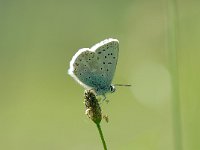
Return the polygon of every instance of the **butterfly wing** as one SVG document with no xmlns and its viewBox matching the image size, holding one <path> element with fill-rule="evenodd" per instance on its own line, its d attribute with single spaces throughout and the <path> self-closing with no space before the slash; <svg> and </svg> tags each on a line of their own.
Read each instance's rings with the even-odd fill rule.
<svg viewBox="0 0 200 150">
<path fill-rule="evenodd" d="M 110 39 L 112 38 L 108 39 L 107 39 L 95 45 L 91 48 L 91 51 L 94 51 L 97 56 L 98 62 L 99 70 L 98 74 L 102 76 L 103 76 L 104 80 L 105 81 L 107 86 L 110 86 L 115 72 L 118 59 L 119 43 L 119 41 L 115 39 Z"/>
<path fill-rule="evenodd" d="M 70 64 L 69 74 L 84 87 L 87 89 L 93 89 L 98 95 L 102 95 L 109 91 L 110 86 L 115 72 L 118 56 L 119 44 L 118 40 L 114 39 L 107 39 L 93 46 L 91 49 L 87 48 L 80 49 L 74 56 L 71 61 Z"/>
</svg>

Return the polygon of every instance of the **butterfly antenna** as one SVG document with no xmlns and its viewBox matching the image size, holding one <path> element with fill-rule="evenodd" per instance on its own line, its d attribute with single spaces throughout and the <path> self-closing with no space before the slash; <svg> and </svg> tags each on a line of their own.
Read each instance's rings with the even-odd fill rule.
<svg viewBox="0 0 200 150">
<path fill-rule="evenodd" d="M 114 84 L 114 86 L 132 86 L 129 84 Z"/>
</svg>

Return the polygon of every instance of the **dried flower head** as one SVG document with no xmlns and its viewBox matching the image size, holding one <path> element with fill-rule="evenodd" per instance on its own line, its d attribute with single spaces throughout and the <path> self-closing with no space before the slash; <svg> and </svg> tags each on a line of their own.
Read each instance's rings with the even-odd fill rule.
<svg viewBox="0 0 200 150">
<path fill-rule="evenodd" d="M 84 102 L 86 107 L 86 111 L 85 112 L 90 119 L 97 124 L 99 124 L 101 122 L 102 116 L 101 109 L 97 99 L 94 92 L 91 90 L 85 90 L 84 97 Z"/>
</svg>

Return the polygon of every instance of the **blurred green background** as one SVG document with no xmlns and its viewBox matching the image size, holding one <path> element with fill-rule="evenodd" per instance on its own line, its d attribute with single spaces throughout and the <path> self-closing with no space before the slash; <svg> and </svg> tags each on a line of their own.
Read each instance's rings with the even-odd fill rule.
<svg viewBox="0 0 200 150">
<path fill-rule="evenodd" d="M 170 23 L 167 0 L 130 0 L 118 1 L 114 0 L 104 1 L 89 0 L 77 1 L 17 0 L 0 0 L 0 92 L 0 150 L 7 150 L 94 150 L 103 150 L 96 126 L 84 115 L 83 88 L 76 83 L 67 73 L 70 60 L 79 48 L 90 47 L 96 43 L 109 37 L 116 38 L 120 41 L 120 49 L 119 60 L 113 83 L 132 84 L 132 87 L 118 87 L 116 93 L 108 95 L 109 103 L 102 106 L 103 112 L 109 116 L 109 123 L 102 122 L 102 127 L 109 150 L 198 150 L 200 150 L 200 123 L 199 119 L 200 111 L 200 41 L 200 1 L 194 0 L 189 1 L 183 0 L 177 1 L 178 15 L 177 65 L 172 66 L 178 73 L 178 81 L 175 85 L 171 80 L 173 73 L 170 68 L 171 60 L 174 56 L 169 50 L 170 44 L 168 36 Z M 179 100 L 172 96 L 174 91 L 176 95 L 180 94 Z M 177 127 L 181 130 L 181 134 L 177 131 Z M 177 84 L 178 90 L 173 91 Z M 182 149 L 178 145 L 182 144 Z"/>
</svg>

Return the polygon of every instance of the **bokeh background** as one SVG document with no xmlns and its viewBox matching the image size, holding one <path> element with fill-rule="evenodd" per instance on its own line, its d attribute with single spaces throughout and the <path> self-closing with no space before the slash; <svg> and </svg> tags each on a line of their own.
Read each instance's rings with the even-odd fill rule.
<svg viewBox="0 0 200 150">
<path fill-rule="evenodd" d="M 194 0 L 177 0 L 177 14 L 169 9 L 169 0 L 126 0 L 120 1 L 112 0 L 106 1 L 88 0 L 76 1 L 68 0 L 64 1 L 30 0 L 0 0 L 0 150 L 9 150 L 103 150 L 102 145 L 95 124 L 86 117 L 83 101 L 83 88 L 76 83 L 67 73 L 70 60 L 79 48 L 90 47 L 96 43 L 110 37 L 117 38 L 120 42 L 120 49 L 119 60 L 113 83 L 132 84 L 132 87 L 118 87 L 116 93 L 107 96 L 110 102 L 102 105 L 103 113 L 109 115 L 109 123 L 102 121 L 101 125 L 107 142 L 108 148 L 114 150 L 200 150 L 200 123 L 199 119 L 200 111 L 200 41 L 200 1 Z M 173 37 L 173 15 L 175 15 L 176 39 L 175 44 Z M 173 80 L 173 75 L 178 77 Z"/>
</svg>

